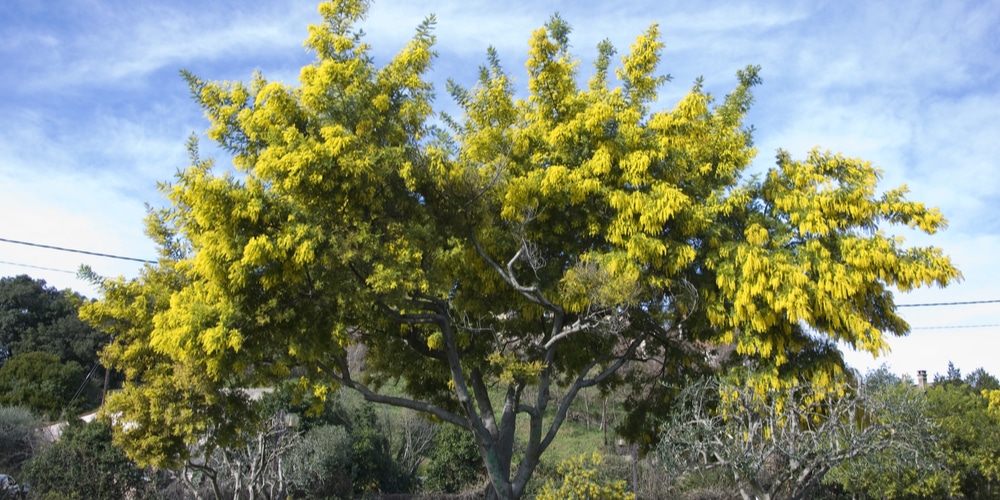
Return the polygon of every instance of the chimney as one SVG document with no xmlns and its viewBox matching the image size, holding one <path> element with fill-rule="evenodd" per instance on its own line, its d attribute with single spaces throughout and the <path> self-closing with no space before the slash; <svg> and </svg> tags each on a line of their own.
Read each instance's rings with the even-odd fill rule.
<svg viewBox="0 0 1000 500">
<path fill-rule="evenodd" d="M 917 384 L 920 389 L 926 390 L 927 384 L 927 374 L 926 370 L 917 370 Z"/>
</svg>

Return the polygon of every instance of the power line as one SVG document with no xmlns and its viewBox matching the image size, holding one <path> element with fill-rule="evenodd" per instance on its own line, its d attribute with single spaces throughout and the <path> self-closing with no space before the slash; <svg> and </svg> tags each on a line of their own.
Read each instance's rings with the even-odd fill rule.
<svg viewBox="0 0 1000 500">
<path fill-rule="evenodd" d="M 58 272 L 72 274 L 77 274 L 77 271 L 72 271 L 61 269 L 52 268 L 27 264 L 18 263 L 0 260 L 0 264 L 3 264 L 17 266 L 42 270 Z"/>
<path fill-rule="evenodd" d="M 898 304 L 897 307 L 928 307 L 943 306 L 964 305 L 983 304 L 996 303 L 1000 303 L 1000 300 L 983 300 L 979 301 L 974 301 L 952 302 L 931 303 L 911 304 Z"/>
<path fill-rule="evenodd" d="M 930 330 L 953 329 L 965 329 L 988 328 L 993 328 L 1000 327 L 1000 324 L 984 324 L 980 325 L 964 325 L 942 326 L 934 326 L 914 327 L 910 328 L 913 330 Z"/>
<path fill-rule="evenodd" d="M 144 263 L 155 264 L 155 261 L 131 257 L 120 256 L 116 255 L 68 248 L 54 246 L 28 242 L 13 240 L 4 238 L 0 238 L 0 242 L 4 242 L 53 250 L 67 252 L 83 254 L 101 257 L 138 262 Z"/>
</svg>

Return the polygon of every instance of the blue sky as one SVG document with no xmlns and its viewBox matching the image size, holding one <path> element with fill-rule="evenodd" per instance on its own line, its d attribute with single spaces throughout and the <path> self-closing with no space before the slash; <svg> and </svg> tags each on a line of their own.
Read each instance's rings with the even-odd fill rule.
<svg viewBox="0 0 1000 500">
<path fill-rule="evenodd" d="M 489 45 L 495 46 L 506 69 L 523 84 L 528 35 L 556 11 L 573 26 L 571 40 L 585 79 L 598 42 L 608 37 L 621 52 L 653 21 L 660 24 L 666 48 L 660 71 L 674 78 L 661 90 L 659 106 L 672 106 L 701 75 L 708 89 L 720 97 L 735 85 L 735 72 L 749 64 L 761 64 L 763 82 L 748 120 L 756 129 L 757 169 L 771 166 L 776 149 L 783 148 L 799 158 L 815 146 L 866 159 L 885 171 L 883 189 L 908 184 L 912 198 L 941 208 L 951 227 L 931 238 L 902 231 L 909 244 L 941 246 L 962 270 L 966 280 L 946 289 L 925 289 L 897 299 L 902 304 L 1000 300 L 1000 272 L 996 263 L 1000 233 L 1000 3 L 978 1 L 746 1 L 684 2 L 671 0 L 595 1 L 387 1 L 375 2 L 364 27 L 377 58 L 383 61 L 400 49 L 426 14 L 436 14 L 439 57 L 434 70 L 439 109 L 453 109 L 442 86 L 447 77 L 471 86 Z M 302 46 L 308 24 L 319 21 L 314 1 L 238 1 L 4 0 L 0 10 L 0 238 L 140 258 L 154 258 L 154 247 L 143 234 L 144 203 L 164 204 L 155 186 L 186 164 L 185 140 L 192 133 L 203 134 L 206 124 L 178 73 L 182 67 L 210 80 L 247 80 L 256 69 L 272 80 L 295 83 L 299 68 L 313 59 Z M 914 328 L 910 337 L 892 340 L 893 353 L 874 361 L 868 354 L 849 354 L 850 363 L 864 370 L 884 362 L 896 373 L 944 372 L 949 359 L 965 372 L 980 367 L 1000 376 L 1000 326 L 968 328 L 953 327 L 1000 324 L 1000 302 L 977 305 L 905 308 L 902 312 Z M 0 242 L 0 277 L 23 273 L 93 296 L 94 290 L 71 273 L 83 262 L 105 275 L 134 275 L 140 264 Z"/>
</svg>

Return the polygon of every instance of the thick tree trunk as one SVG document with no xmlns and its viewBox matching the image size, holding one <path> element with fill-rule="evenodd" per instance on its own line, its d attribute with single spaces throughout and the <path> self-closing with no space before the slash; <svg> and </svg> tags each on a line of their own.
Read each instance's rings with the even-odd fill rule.
<svg viewBox="0 0 1000 500">
<path fill-rule="evenodd" d="M 510 465 L 512 453 L 507 454 L 503 454 L 495 447 L 483 454 L 485 458 L 486 466 L 490 481 L 487 487 L 487 498 L 491 498 L 507 500 L 515 498 L 510 480 Z"/>
<path fill-rule="evenodd" d="M 485 491 L 484 496 L 485 500 L 501 500 L 501 498 L 497 491 L 492 484 L 488 484 Z"/>
</svg>

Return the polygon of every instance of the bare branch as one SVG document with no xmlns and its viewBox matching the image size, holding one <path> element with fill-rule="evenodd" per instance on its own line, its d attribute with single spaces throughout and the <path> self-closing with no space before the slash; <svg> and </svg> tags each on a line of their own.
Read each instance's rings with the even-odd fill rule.
<svg viewBox="0 0 1000 500">
<path fill-rule="evenodd" d="M 602 356 L 594 360 L 585 367 L 564 396 L 546 435 L 540 444 L 540 448 L 543 452 L 552 441 L 562 424 L 571 404 L 580 390 L 597 385 L 615 373 L 632 357 L 634 353 L 645 340 L 643 335 L 630 341 L 624 352 L 618 356 Z M 587 374 L 595 367 L 610 360 L 614 360 L 601 372 L 592 378 L 586 378 Z"/>
<path fill-rule="evenodd" d="M 463 427 L 468 428 L 469 420 L 433 404 L 400 397 L 390 396 L 377 393 L 362 383 L 351 378 L 349 369 L 345 359 L 342 363 L 338 358 L 339 370 L 335 370 L 325 363 L 318 362 L 318 366 L 323 372 L 341 385 L 352 389 L 360 393 L 367 401 L 405 408 L 433 415 L 444 421 Z"/>
<path fill-rule="evenodd" d="M 595 324 L 597 323 L 585 322 L 579 319 L 571 325 L 562 329 L 559 333 L 550 338 L 545 344 L 540 347 L 545 350 L 551 349 L 555 344 L 557 342 L 575 333 L 587 330 L 597 325 Z"/>
<path fill-rule="evenodd" d="M 528 300 L 534 303 L 542 306 L 548 310 L 556 312 L 562 312 L 561 308 L 550 301 L 541 292 L 537 285 L 530 286 L 524 286 L 519 283 L 515 276 L 513 267 L 517 260 L 521 259 L 526 250 L 523 244 L 511 259 L 507 263 L 506 269 L 500 265 L 491 257 L 487 253 L 482 247 L 475 236 L 470 234 L 469 238 L 479 254 L 489 266 L 495 270 L 502 279 Z"/>
</svg>

